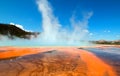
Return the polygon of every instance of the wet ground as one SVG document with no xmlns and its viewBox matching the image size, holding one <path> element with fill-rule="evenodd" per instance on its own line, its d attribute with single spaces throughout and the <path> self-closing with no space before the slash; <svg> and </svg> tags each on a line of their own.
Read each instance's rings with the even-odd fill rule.
<svg viewBox="0 0 120 76">
<path fill-rule="evenodd" d="M 89 51 L 90 52 L 91 52 L 97 56 L 101 59 L 106 63 L 112 66 L 115 70 L 117 74 L 117 76 L 120 76 L 120 48 L 114 47 L 108 47 L 104 48 L 88 48 L 84 49 Z"/>
<path fill-rule="evenodd" d="M 118 53 L 114 53 L 114 55 L 111 51 L 111 53 L 105 52 L 103 51 L 106 49 L 106 51 L 111 49 L 111 48 L 93 48 L 79 49 L 75 47 L 76 48 L 65 48 L 67 47 L 61 48 L 23 48 L 15 48 L 7 47 L 4 47 L 0 48 L 0 76 L 120 76 L 119 73 L 120 70 L 119 69 L 120 65 L 119 60 L 120 62 L 120 57 Z M 119 48 L 117 48 L 117 49 L 119 53 Z M 116 47 L 115 49 L 112 50 L 116 50 Z"/>
</svg>

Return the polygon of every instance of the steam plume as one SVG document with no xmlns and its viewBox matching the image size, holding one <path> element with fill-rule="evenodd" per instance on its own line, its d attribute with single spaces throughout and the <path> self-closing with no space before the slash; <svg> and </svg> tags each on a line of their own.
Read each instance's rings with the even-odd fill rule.
<svg viewBox="0 0 120 76">
<path fill-rule="evenodd" d="M 57 36 L 59 31 L 60 26 L 61 26 L 58 21 L 53 14 L 51 6 L 48 2 L 47 0 L 38 0 L 37 3 L 38 3 L 39 11 L 41 12 L 43 20 L 42 23 L 43 31 L 42 35 L 44 36 L 42 36 L 45 41 L 56 41 Z"/>
<path fill-rule="evenodd" d="M 47 1 L 49 0 L 37 0 L 37 2 L 38 8 L 42 16 L 42 27 L 43 31 L 39 34 L 41 35 L 36 39 L 27 40 L 16 38 L 17 39 L 10 41 L 7 37 L 1 36 L 3 40 L 0 42 L 0 46 L 49 46 L 53 45 L 64 46 L 74 45 L 77 46 L 88 45 L 88 43 L 84 42 L 82 42 L 82 40 L 86 40 L 87 36 L 88 38 L 89 32 L 87 28 L 88 28 L 88 21 L 91 17 L 93 13 L 91 12 L 86 13 L 88 14 L 83 15 L 83 19 L 81 20 L 76 19 L 75 15 L 73 14 L 70 19 L 70 23 L 72 24 L 68 25 L 73 28 L 69 30 L 67 28 L 63 28 L 61 27 L 65 25 L 60 24 L 58 19 L 54 16 L 52 8 L 49 2 Z M 17 24 L 17 27 L 21 27 L 20 28 L 24 29 L 23 27 L 19 25 L 19 26 Z"/>
<path fill-rule="evenodd" d="M 88 21 L 92 15 L 93 13 L 91 12 L 87 13 L 82 20 L 83 21 L 77 20 L 77 22 L 74 16 L 74 14 L 70 19 L 71 23 L 70 27 L 71 25 L 73 29 L 72 29 L 73 31 L 71 32 L 67 29 L 61 27 L 64 25 L 61 25 L 56 17 L 54 16 L 52 8 L 49 2 L 47 1 L 49 0 L 37 0 L 38 8 L 42 16 L 42 25 L 43 31 L 41 35 L 42 42 L 43 41 L 48 42 L 59 43 L 57 44 L 61 43 L 65 43 L 72 44 L 79 42 L 84 39 L 89 32 L 87 29 L 88 25 Z"/>
</svg>

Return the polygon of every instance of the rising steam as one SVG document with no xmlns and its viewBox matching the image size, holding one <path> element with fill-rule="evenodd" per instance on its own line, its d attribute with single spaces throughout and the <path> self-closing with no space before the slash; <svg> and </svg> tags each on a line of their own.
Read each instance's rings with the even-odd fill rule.
<svg viewBox="0 0 120 76">
<path fill-rule="evenodd" d="M 61 26 L 58 21 L 53 14 L 51 7 L 47 0 L 38 0 L 37 2 L 39 9 L 40 13 L 41 12 L 43 20 L 42 23 L 43 33 L 42 31 L 42 36 L 45 41 L 56 41 L 57 38 L 59 33 L 60 27 Z"/>
<path fill-rule="evenodd" d="M 81 20 L 76 19 L 75 14 L 72 15 L 70 19 L 70 23 L 72 24 L 68 25 L 73 28 L 71 29 L 69 29 L 61 27 L 65 25 L 60 24 L 58 18 L 54 16 L 52 8 L 49 2 L 47 1 L 49 0 L 37 0 L 37 2 L 38 8 L 41 14 L 42 18 L 42 27 L 43 31 L 40 33 L 39 37 L 35 39 L 33 38 L 32 40 L 28 40 L 16 38 L 15 40 L 10 40 L 6 38 L 8 37 L 4 37 L 4 41 L 3 39 L 0 43 L 0 46 L 56 46 L 54 45 L 61 46 L 70 46 L 72 45 L 77 46 L 88 45 L 88 42 L 85 42 L 89 35 L 89 32 L 87 28 L 88 28 L 88 21 L 91 17 L 93 13 L 91 12 L 86 13 L 88 14 L 83 15 L 83 19 Z M 16 26 L 22 28 L 22 29 L 24 28 L 20 25 L 18 26 Z"/>
<path fill-rule="evenodd" d="M 47 42 L 48 43 L 59 44 L 63 43 L 61 44 L 72 44 L 81 43 L 79 42 L 85 39 L 85 38 L 89 33 L 88 29 L 87 31 L 88 25 L 88 21 L 92 15 L 93 13 L 91 12 L 87 13 L 80 22 L 80 20 L 78 20 L 76 21 L 74 14 L 70 19 L 71 24 L 70 26 L 72 27 L 71 31 L 65 28 L 63 28 L 61 27 L 65 25 L 61 25 L 56 17 L 54 16 L 52 8 L 49 2 L 47 1 L 49 0 L 37 0 L 37 2 L 38 8 L 42 16 L 42 24 L 43 32 L 41 34 L 40 38 L 43 42 L 43 43 Z"/>
</svg>

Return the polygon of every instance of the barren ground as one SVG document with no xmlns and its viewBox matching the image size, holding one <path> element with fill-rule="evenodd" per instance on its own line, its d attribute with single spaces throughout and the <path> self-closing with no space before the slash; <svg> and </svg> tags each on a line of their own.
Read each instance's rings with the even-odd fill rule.
<svg viewBox="0 0 120 76">
<path fill-rule="evenodd" d="M 111 66 L 107 64 L 102 60 L 99 58 L 94 54 L 85 50 L 79 49 L 78 49 L 75 47 L 44 47 L 30 48 L 26 47 L 22 48 L 18 47 L 1 47 L 0 50 L 0 76 L 117 76 L 115 70 Z"/>
</svg>

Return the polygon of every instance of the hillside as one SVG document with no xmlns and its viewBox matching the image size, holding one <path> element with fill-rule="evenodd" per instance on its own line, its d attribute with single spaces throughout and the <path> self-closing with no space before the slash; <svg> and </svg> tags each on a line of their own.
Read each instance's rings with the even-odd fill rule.
<svg viewBox="0 0 120 76">
<path fill-rule="evenodd" d="M 106 41 L 108 40 L 100 40 L 96 41 L 90 41 L 93 43 L 98 44 L 102 44 L 115 45 L 120 45 L 120 40 Z"/>
<path fill-rule="evenodd" d="M 14 25 L 10 24 L 1 24 L 0 22 L 0 38 L 2 36 L 6 36 L 10 39 L 15 39 L 16 37 L 19 38 L 30 39 L 38 36 L 39 33 L 37 32 L 29 32 L 22 29 Z"/>
</svg>

